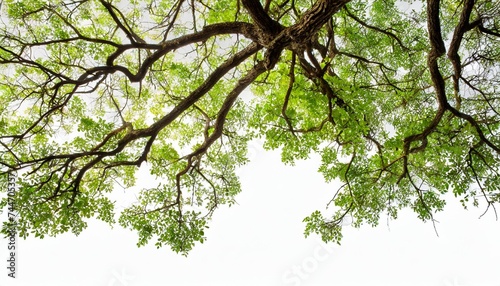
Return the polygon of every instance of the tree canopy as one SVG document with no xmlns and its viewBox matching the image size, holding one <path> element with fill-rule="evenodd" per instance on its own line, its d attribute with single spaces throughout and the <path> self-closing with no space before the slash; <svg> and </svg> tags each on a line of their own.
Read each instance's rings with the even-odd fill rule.
<svg viewBox="0 0 500 286">
<path fill-rule="evenodd" d="M 233 204 L 241 188 L 235 170 L 247 161 L 247 143 L 254 138 L 265 138 L 264 148 L 281 150 L 282 160 L 287 165 L 316 153 L 321 156 L 319 170 L 327 181 L 339 180 L 343 183 L 327 206 L 335 210 L 333 217 L 318 210 L 305 219 L 305 234 L 317 233 L 326 241 L 340 242 L 343 217 L 352 216 L 354 226 L 376 225 L 383 214 L 395 219 L 401 209 L 412 208 L 420 219 L 433 221 L 433 214 L 445 206 L 444 193 L 453 192 L 465 207 L 485 201 L 489 210 L 500 200 L 500 4 L 493 0 L 376 0 L 370 1 L 352 0 L 128 0 L 6 0 L 1 2 L 0 47 L 0 161 L 2 173 L 17 172 L 19 191 L 14 199 L 20 216 L 16 227 L 21 237 L 53 235 L 70 231 L 79 234 L 91 217 L 137 231 L 140 246 L 153 240 L 158 247 L 165 245 L 185 254 L 205 238 L 204 230 L 217 206 Z M 134 187 L 139 166 L 145 167 L 158 181 L 157 187 L 138 191 L 136 201 L 118 214 L 110 195 L 113 189 Z M 1 177 L 2 187 L 7 185 L 7 175 Z"/>
</svg>

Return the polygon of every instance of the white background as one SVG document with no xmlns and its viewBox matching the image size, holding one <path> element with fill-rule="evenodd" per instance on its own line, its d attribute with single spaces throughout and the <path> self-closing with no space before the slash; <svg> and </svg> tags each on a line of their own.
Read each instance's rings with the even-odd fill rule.
<svg viewBox="0 0 500 286">
<path fill-rule="evenodd" d="M 436 215 L 439 238 L 435 233 L 432 224 L 420 222 L 412 211 L 402 212 L 398 220 L 388 222 L 384 219 L 376 229 L 366 225 L 360 229 L 345 227 L 342 245 L 325 245 L 316 237 L 304 238 L 302 219 L 316 209 L 323 209 L 338 187 L 336 184 L 326 184 L 317 170 L 318 158 L 298 162 L 294 167 L 282 165 L 278 152 L 265 152 L 254 144 L 251 150 L 253 161 L 240 170 L 243 191 L 237 198 L 238 204 L 230 208 L 222 208 L 217 211 L 206 234 L 208 239 L 204 244 L 198 244 L 187 258 L 173 252 L 167 247 L 156 249 L 153 245 L 137 248 L 137 234 L 117 227 L 112 229 L 100 222 L 90 222 L 88 228 L 79 237 L 69 234 L 54 238 L 18 240 L 19 248 L 16 279 L 7 278 L 6 261 L 8 257 L 6 239 L 0 241 L 0 254 L 5 266 L 1 271 L 0 285 L 55 286 L 59 285 L 126 286 L 183 285 L 333 285 L 340 286 L 357 285 L 500 286 L 500 222 L 496 221 L 493 210 L 478 220 L 485 207 L 464 211 L 457 200 L 451 196 L 445 211 Z"/>
</svg>

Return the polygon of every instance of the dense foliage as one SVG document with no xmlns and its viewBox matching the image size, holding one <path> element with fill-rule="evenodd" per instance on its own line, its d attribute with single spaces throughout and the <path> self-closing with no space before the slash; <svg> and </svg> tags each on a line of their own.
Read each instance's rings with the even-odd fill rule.
<svg viewBox="0 0 500 286">
<path fill-rule="evenodd" d="M 1 3 L 0 48 L 0 161 L 3 173 L 17 172 L 19 189 L 15 204 L 20 216 L 17 228 L 22 237 L 52 235 L 70 231 L 80 234 L 91 217 L 138 231 L 140 246 L 154 238 L 157 246 L 168 245 L 175 251 L 186 254 L 196 243 L 205 240 L 204 230 L 217 206 L 232 204 L 241 187 L 234 170 L 246 162 L 248 140 L 264 137 L 266 149 L 281 149 L 283 162 L 290 164 L 315 152 L 322 157 L 320 169 L 327 181 L 338 179 L 344 182 L 329 205 L 337 211 L 332 218 L 317 211 L 306 218 L 306 234 L 319 233 L 325 241 L 341 241 L 341 220 L 347 215 L 354 217 L 353 225 L 377 224 L 381 214 L 396 218 L 399 210 L 411 207 L 422 220 L 433 220 L 433 214 L 444 207 L 443 193 L 453 192 L 465 207 L 483 198 L 490 209 L 500 198 L 500 4 L 495 0 L 360 1 L 338 0 L 266 0 L 264 4 L 256 0 L 58 0 L 6 0 Z M 117 215 L 109 194 L 116 188 L 131 188 L 136 182 L 136 171 L 143 165 L 157 178 L 158 186 L 138 192 L 136 202 Z M 0 179 L 5 187 L 7 174 Z"/>
</svg>

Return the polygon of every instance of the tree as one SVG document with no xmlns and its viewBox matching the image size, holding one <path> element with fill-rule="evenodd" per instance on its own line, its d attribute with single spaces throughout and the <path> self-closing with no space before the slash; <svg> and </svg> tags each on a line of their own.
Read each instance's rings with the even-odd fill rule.
<svg viewBox="0 0 500 286">
<path fill-rule="evenodd" d="M 0 102 L 0 126 L 1 162 L 3 173 L 17 172 L 19 189 L 15 200 L 20 216 L 17 229 L 22 237 L 52 235 L 70 231 L 79 234 L 86 226 L 86 219 L 94 217 L 110 224 L 116 223 L 114 204 L 109 197 L 113 189 L 134 186 L 138 167 L 144 167 L 158 179 L 158 187 L 139 191 L 136 202 L 119 214 L 119 225 L 138 231 L 140 246 L 154 238 L 157 246 L 169 245 L 174 251 L 186 253 L 198 242 L 205 240 L 204 229 L 218 205 L 231 204 L 241 189 L 234 169 L 247 162 L 246 153 L 249 140 L 264 136 L 267 149 L 281 148 L 283 162 L 289 164 L 317 152 L 323 158 L 319 169 L 327 181 L 338 179 L 344 183 L 330 202 L 337 212 L 331 217 L 317 211 L 307 217 L 305 234 L 319 233 L 325 241 L 341 241 L 341 221 L 346 215 L 353 216 L 353 226 L 376 225 L 383 213 L 394 219 L 402 208 L 412 208 L 421 219 L 433 221 L 433 214 L 446 205 L 442 195 L 450 191 L 460 198 L 464 207 L 485 199 L 487 210 L 499 201 L 500 119 L 500 5 L 493 0 L 361 1 L 337 0 L 268 0 L 264 3 L 254 0 L 151 0 L 143 1 L 95 0 L 45 1 L 9 0 L 2 2 Z M 7 176 L 2 176 L 2 185 L 7 184 Z M 250 87 L 252 94 L 241 94 Z"/>
</svg>

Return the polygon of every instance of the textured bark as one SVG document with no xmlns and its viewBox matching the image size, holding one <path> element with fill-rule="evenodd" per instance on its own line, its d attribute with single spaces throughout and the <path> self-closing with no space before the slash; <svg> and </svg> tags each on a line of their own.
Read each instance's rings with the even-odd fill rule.
<svg viewBox="0 0 500 286">
<path fill-rule="evenodd" d="M 339 0 L 335 1 L 327 0 L 319 0 L 307 11 L 297 23 L 284 29 L 275 37 L 271 43 L 264 45 L 269 48 L 266 57 L 266 65 L 268 69 L 273 68 L 282 52 L 286 47 L 299 53 L 303 53 L 306 45 L 312 44 L 312 40 L 321 27 L 325 25 L 332 16 L 347 4 L 351 0 Z"/>
<path fill-rule="evenodd" d="M 262 32 L 268 34 L 275 35 L 281 31 L 283 27 L 276 21 L 271 18 L 262 6 L 258 0 L 242 0 L 243 5 L 250 15 L 255 25 L 257 25 Z"/>
</svg>

